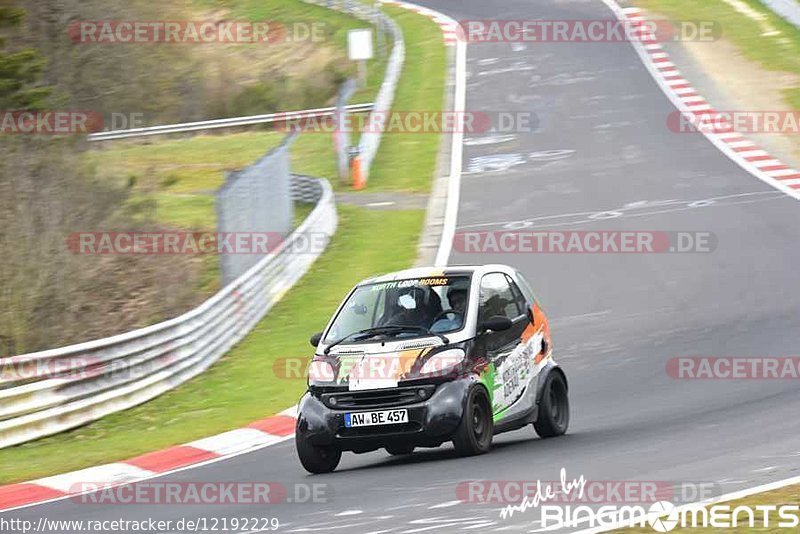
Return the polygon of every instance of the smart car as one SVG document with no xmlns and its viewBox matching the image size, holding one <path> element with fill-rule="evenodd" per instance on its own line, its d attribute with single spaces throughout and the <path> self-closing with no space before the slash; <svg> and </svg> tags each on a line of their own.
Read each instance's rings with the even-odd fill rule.
<svg viewBox="0 0 800 534">
<path fill-rule="evenodd" d="M 547 438 L 565 434 L 569 423 L 568 378 L 555 362 L 548 320 L 527 280 L 516 269 L 503 265 L 411 269 L 365 280 L 352 289 L 334 314 L 324 331 L 310 337 L 316 352 L 309 364 L 308 389 L 300 401 L 295 440 L 301 466 L 311 473 L 331 472 L 338 466 L 343 451 L 363 453 L 384 448 L 390 455 L 410 455 L 416 447 L 436 447 L 451 441 L 459 455 L 477 455 L 490 451 L 493 435 L 532 425 L 540 437 Z"/>
</svg>

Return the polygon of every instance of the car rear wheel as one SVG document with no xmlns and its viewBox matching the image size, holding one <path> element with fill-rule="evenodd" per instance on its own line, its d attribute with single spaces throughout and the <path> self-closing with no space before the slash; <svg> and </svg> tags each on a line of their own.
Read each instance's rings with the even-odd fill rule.
<svg viewBox="0 0 800 534">
<path fill-rule="evenodd" d="M 491 449 L 493 433 L 493 422 L 490 404 L 487 395 L 480 387 L 473 387 L 469 392 L 463 415 L 452 441 L 457 452 L 462 456 L 471 456 L 486 453 Z"/>
<path fill-rule="evenodd" d="M 559 372 L 551 372 L 545 381 L 543 395 L 539 407 L 539 412 L 534 427 L 538 435 L 543 438 L 556 437 L 566 433 L 569 423 L 569 402 L 566 382 Z"/>
<path fill-rule="evenodd" d="M 299 459 L 303 467 L 309 472 L 313 474 L 329 473 L 335 470 L 340 461 L 342 453 L 341 450 L 331 447 L 322 447 L 314 445 L 306 438 L 298 431 L 295 435 L 296 448 Z"/>
</svg>

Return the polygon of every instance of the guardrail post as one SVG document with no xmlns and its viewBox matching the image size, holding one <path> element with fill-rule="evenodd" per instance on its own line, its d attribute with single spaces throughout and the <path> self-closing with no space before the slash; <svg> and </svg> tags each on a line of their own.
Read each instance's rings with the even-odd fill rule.
<svg viewBox="0 0 800 534">
<path fill-rule="evenodd" d="M 361 160 L 360 156 L 355 156 L 352 160 L 351 170 L 352 176 L 352 183 L 353 189 L 357 190 L 361 190 L 365 188 L 366 184 L 363 173 L 361 164 Z"/>
</svg>

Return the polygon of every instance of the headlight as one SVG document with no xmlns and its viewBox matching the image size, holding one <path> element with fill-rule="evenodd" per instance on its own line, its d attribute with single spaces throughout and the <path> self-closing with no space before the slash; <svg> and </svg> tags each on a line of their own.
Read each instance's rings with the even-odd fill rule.
<svg viewBox="0 0 800 534">
<path fill-rule="evenodd" d="M 420 372 L 423 375 L 444 375 L 452 371 L 454 367 L 461 363 L 465 358 L 465 351 L 461 349 L 449 349 L 433 355 L 423 366 Z"/>
<path fill-rule="evenodd" d="M 316 382 L 330 382 L 334 381 L 334 371 L 333 367 L 329 362 L 320 360 L 313 360 L 310 364 L 308 373 L 309 381 Z"/>
</svg>

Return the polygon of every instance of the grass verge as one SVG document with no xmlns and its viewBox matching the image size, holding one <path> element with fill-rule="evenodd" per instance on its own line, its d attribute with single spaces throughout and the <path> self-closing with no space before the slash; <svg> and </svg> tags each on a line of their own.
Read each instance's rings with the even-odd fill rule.
<svg viewBox="0 0 800 534">
<path fill-rule="evenodd" d="M 186 384 L 144 405 L 106 417 L 82 428 L 0 451 L 0 483 L 14 483 L 122 459 L 228 430 L 277 412 L 294 403 L 305 387 L 305 379 L 283 379 L 272 368 L 283 357 L 309 357 L 308 336 L 323 327 L 334 308 L 351 286 L 364 277 L 409 266 L 416 257 L 416 246 L 425 216 L 424 210 L 394 211 L 373 211 L 350 206 L 339 206 L 340 226 L 330 246 L 305 277 L 242 342 L 206 373 Z M 404 30 L 407 41 L 406 67 L 397 95 L 397 105 L 418 106 L 404 109 L 442 109 L 445 83 L 445 51 L 439 27 L 426 18 L 400 11 L 392 12 Z M 440 135 L 393 134 L 385 136 L 372 174 L 371 190 L 427 190 L 435 171 Z M 228 141 L 236 150 L 217 150 L 223 168 L 236 167 L 236 161 L 250 161 L 265 150 L 263 143 L 270 143 L 269 134 L 244 134 L 237 136 L 198 138 L 210 152 Z M 295 145 L 295 171 L 333 178 L 333 158 L 322 167 L 319 151 L 314 158 L 303 157 L 302 138 L 308 143 L 325 143 L 326 136 L 303 136 Z M 194 193 L 214 184 L 213 169 L 193 183 L 195 173 L 183 173 L 172 168 L 175 178 L 167 180 L 170 196 Z M 155 146 L 127 146 L 127 157 L 105 153 L 98 157 L 117 158 L 116 165 L 140 165 L 132 162 L 158 152 Z M 177 141 L 167 153 L 151 156 L 166 165 L 182 152 L 187 141 Z M 191 204 L 175 221 L 208 223 L 202 217 L 194 221 L 192 211 L 205 209 Z M 140 174 L 158 183 L 165 179 L 160 170 L 151 176 L 146 162 L 138 167 Z M 218 165 L 212 159 L 191 160 L 193 151 L 183 155 L 198 165 Z M 438 70 L 416 66 L 428 62 L 442 66 Z"/>
<path fill-rule="evenodd" d="M 134 183 L 137 198 L 149 198 L 155 201 L 155 219 L 169 226 L 189 230 L 213 230 L 217 227 L 214 200 L 215 191 L 224 183 L 225 173 L 246 167 L 282 141 L 285 133 L 264 131 L 223 135 L 200 135 L 189 138 L 161 140 L 154 143 L 122 142 L 88 153 L 92 163 L 102 169 L 103 175 L 111 179 Z M 291 151 L 293 170 L 300 173 L 333 179 L 336 174 L 332 136 L 306 134 L 296 140 Z"/>
<path fill-rule="evenodd" d="M 781 528 L 777 526 L 779 521 L 791 521 L 791 519 L 777 516 L 777 512 L 771 512 L 769 526 L 756 519 L 753 526 L 749 526 L 747 515 L 743 513 L 738 515 L 741 525 L 723 529 L 705 528 L 681 527 L 679 523 L 676 529 L 669 531 L 673 534 L 689 534 L 715 531 L 724 532 L 728 534 L 740 534 L 756 532 L 767 533 L 798 532 L 797 527 L 791 528 Z M 785 504 L 796 505 L 800 502 L 800 486 L 796 485 L 751 496 L 740 500 L 732 501 L 728 503 L 720 503 L 730 507 L 730 511 L 739 506 L 747 506 L 752 508 L 757 519 L 761 514 L 754 507 L 761 505 L 771 505 L 780 506 Z M 643 527 L 635 527 L 613 531 L 622 534 L 651 534 L 656 531 L 648 525 Z M 800 516 L 797 512 L 788 515 L 796 517 Z M 687 523 L 692 522 L 689 514 Z"/>
</svg>

